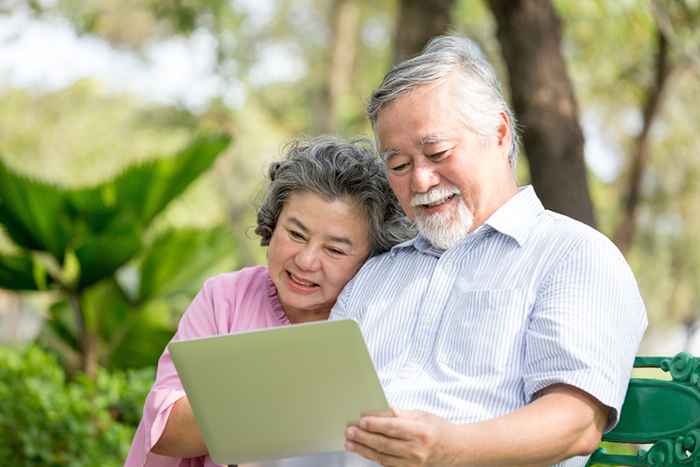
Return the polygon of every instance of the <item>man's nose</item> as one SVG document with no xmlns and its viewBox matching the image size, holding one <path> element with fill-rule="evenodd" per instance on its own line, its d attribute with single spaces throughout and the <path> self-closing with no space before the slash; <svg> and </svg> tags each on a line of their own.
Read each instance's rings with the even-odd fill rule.
<svg viewBox="0 0 700 467">
<path fill-rule="evenodd" d="M 428 191 L 439 184 L 439 176 L 436 172 L 435 169 L 427 165 L 422 164 L 420 165 L 416 165 L 413 170 L 411 180 L 411 188 L 414 193 L 424 193 Z"/>
<path fill-rule="evenodd" d="M 318 269 L 320 263 L 319 256 L 319 250 L 315 246 L 307 244 L 299 251 L 295 257 L 295 264 L 301 269 L 307 271 L 312 271 Z"/>
</svg>

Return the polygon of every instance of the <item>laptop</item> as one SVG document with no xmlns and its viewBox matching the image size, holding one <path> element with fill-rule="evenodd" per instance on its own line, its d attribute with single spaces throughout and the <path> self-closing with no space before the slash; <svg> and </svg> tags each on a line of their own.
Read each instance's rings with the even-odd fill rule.
<svg viewBox="0 0 700 467">
<path fill-rule="evenodd" d="M 169 350 L 212 458 L 218 464 L 243 464 L 325 452 L 344 450 L 344 431 L 348 424 L 358 421 L 362 414 L 388 410 L 388 404 L 358 325 L 352 319 L 314 322 L 169 343 Z"/>
</svg>

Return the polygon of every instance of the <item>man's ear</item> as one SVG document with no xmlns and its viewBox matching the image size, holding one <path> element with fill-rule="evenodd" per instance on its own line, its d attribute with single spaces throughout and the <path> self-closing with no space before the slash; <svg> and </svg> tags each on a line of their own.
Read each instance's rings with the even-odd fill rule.
<svg viewBox="0 0 700 467">
<path fill-rule="evenodd" d="M 511 134 L 510 125 L 510 119 L 506 112 L 499 112 L 499 120 L 500 120 L 497 131 L 497 143 L 499 147 L 504 147 L 508 152 L 512 143 L 512 139 L 513 135 Z"/>
</svg>

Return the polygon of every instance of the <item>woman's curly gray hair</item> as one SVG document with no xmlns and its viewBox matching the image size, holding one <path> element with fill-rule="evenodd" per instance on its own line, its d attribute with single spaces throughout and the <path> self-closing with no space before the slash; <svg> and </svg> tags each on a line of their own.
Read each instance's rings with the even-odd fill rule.
<svg viewBox="0 0 700 467">
<path fill-rule="evenodd" d="M 357 139 L 347 142 L 334 137 L 324 136 L 305 141 L 296 141 L 286 147 L 284 159 L 271 164 L 268 171 L 269 187 L 262 203 L 257 212 L 257 226 L 255 231 L 261 238 L 261 245 L 268 246 L 285 201 L 295 192 L 312 192 L 329 201 L 348 198 L 366 213 L 369 227 L 370 256 L 386 251 L 395 245 L 413 237 L 415 233 L 413 225 L 401 209 L 395 196 L 388 183 L 383 164 L 375 153 L 369 140 Z"/>
</svg>

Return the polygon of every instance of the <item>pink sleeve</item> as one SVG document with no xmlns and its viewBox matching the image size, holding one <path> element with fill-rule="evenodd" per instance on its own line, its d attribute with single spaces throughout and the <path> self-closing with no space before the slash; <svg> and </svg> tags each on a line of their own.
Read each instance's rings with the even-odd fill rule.
<svg viewBox="0 0 700 467">
<path fill-rule="evenodd" d="M 145 401 L 143 415 L 134 437 L 126 462 L 124 467 L 199 467 L 204 465 L 205 457 L 183 459 L 157 455 L 150 451 L 162 435 L 174 403 L 185 395 L 184 391 L 167 347 L 158 362 L 155 382 Z M 221 333 L 217 329 L 217 320 L 215 316 L 214 305 L 209 284 L 205 283 L 204 287 L 198 294 L 183 315 L 179 323 L 177 332 L 172 341 L 215 335 Z"/>
</svg>

